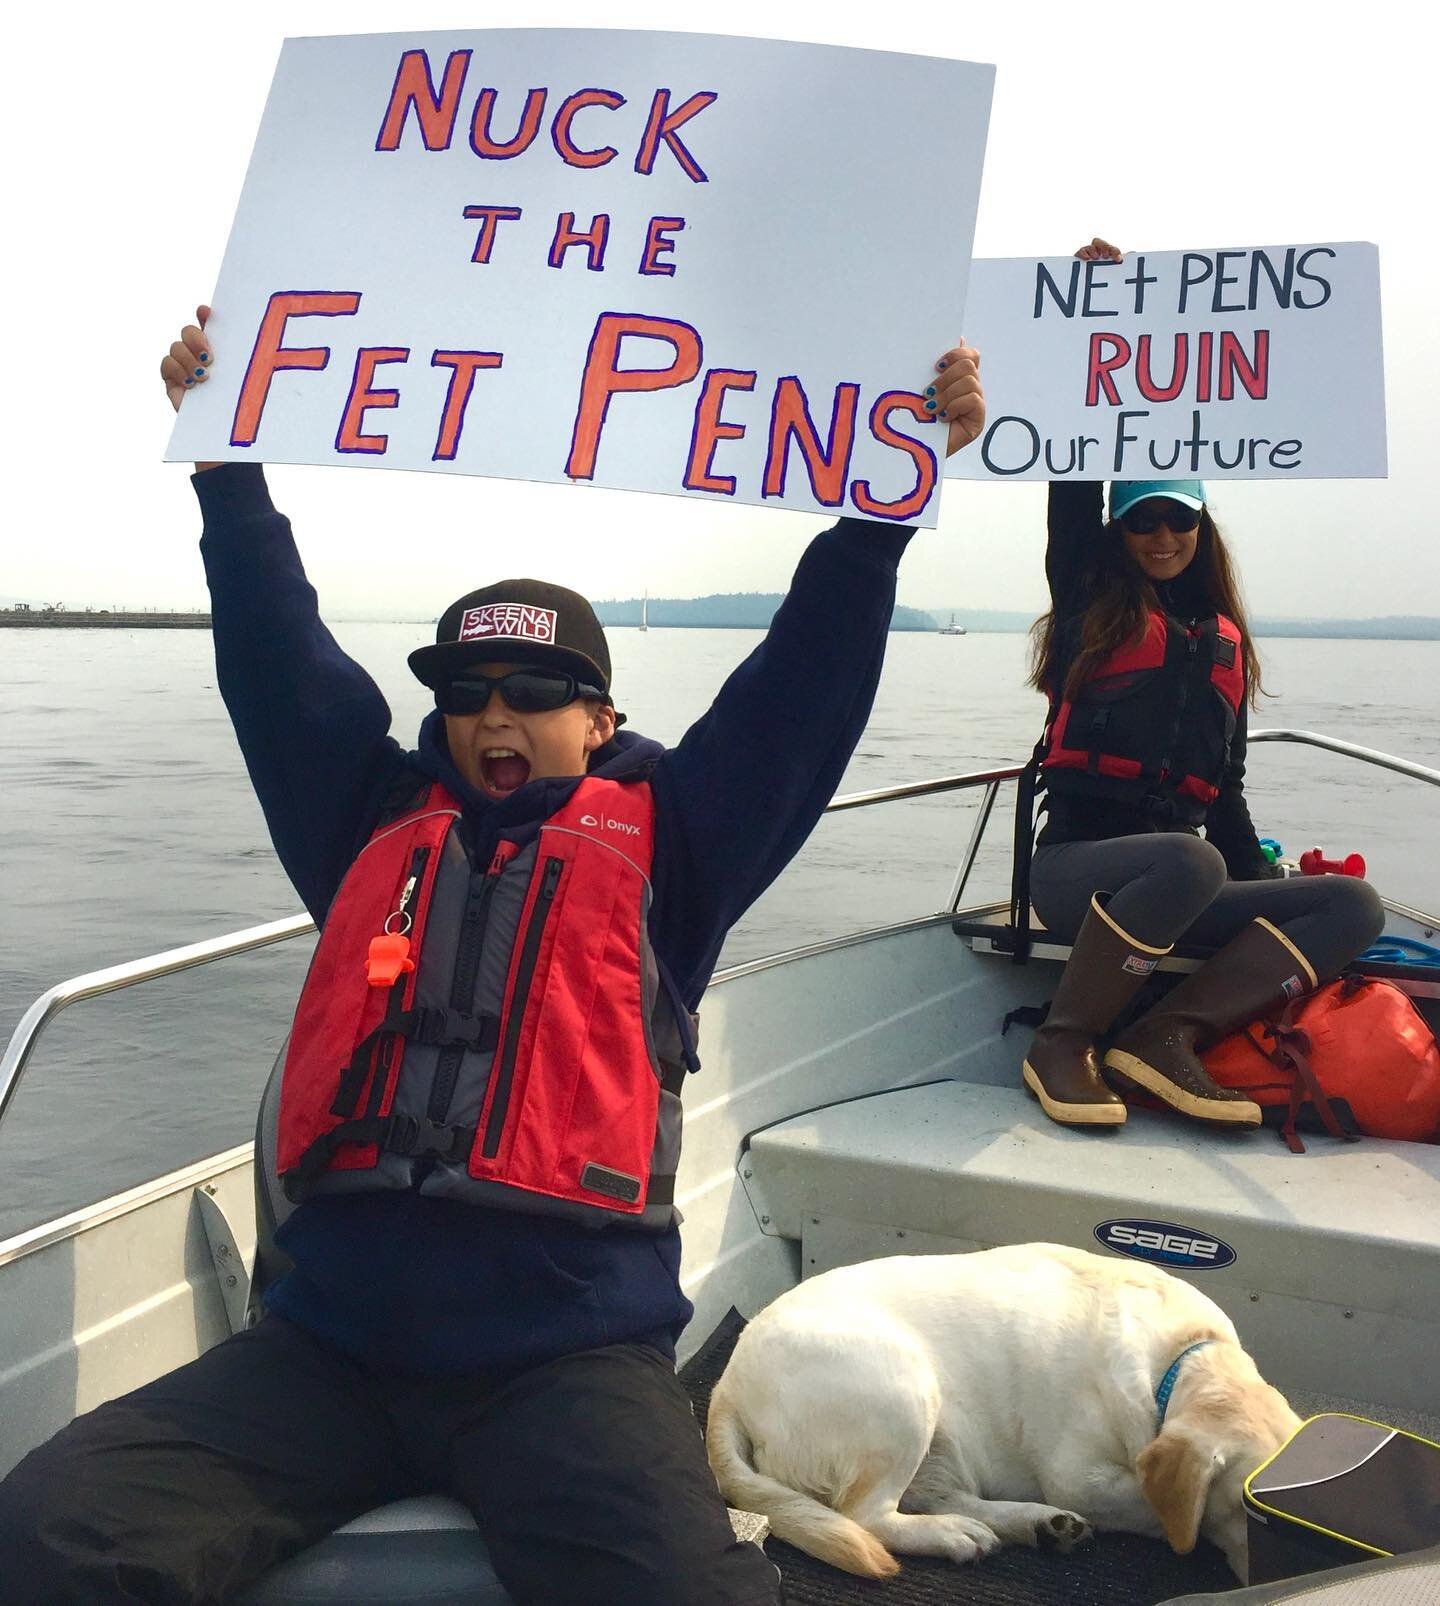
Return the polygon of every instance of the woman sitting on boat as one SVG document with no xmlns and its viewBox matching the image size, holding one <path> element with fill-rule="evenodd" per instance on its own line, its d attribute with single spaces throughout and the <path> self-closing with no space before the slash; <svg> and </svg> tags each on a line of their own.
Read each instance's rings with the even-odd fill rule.
<svg viewBox="0 0 1440 1606">
<path fill-rule="evenodd" d="M 1262 854 L 1243 794 L 1247 710 L 1260 691 L 1259 668 L 1230 558 L 1199 481 L 1112 483 L 1106 517 L 1099 483 L 1053 482 L 1049 489 L 1047 568 L 1052 608 L 1036 625 L 1033 682 L 1051 701 L 1039 762 L 1047 813 L 1030 868 L 1030 900 L 1047 929 L 1075 942 L 1054 999 L 1023 1066 L 1024 1083 L 1054 1120 L 1079 1126 L 1123 1123 L 1127 1106 L 1102 1076 L 1096 1045 L 1178 939 L 1215 949 L 1215 955 L 1114 1040 L 1103 1060 L 1117 1085 L 1134 1084 L 1190 1117 L 1230 1127 L 1258 1125 L 1258 1105 L 1210 1080 L 1196 1052 L 1264 1012 L 1317 988 L 1374 941 L 1385 921 L 1380 899 L 1365 881 L 1340 876 L 1282 879 Z M 1119 251 L 1098 239 L 1078 255 L 1119 261 Z"/>
</svg>

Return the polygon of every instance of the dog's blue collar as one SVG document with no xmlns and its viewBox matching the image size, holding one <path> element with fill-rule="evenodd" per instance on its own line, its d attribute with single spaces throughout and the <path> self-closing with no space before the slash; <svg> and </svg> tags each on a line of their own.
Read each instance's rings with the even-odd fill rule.
<svg viewBox="0 0 1440 1606">
<path fill-rule="evenodd" d="M 1176 1357 L 1162 1377 L 1155 1391 L 1155 1399 L 1158 1413 L 1157 1424 L 1157 1431 L 1164 1421 L 1169 1402 L 1177 1382 L 1182 1364 L 1191 1354 L 1217 1340 L 1211 1339 L 1204 1339 L 1190 1345 Z"/>
</svg>

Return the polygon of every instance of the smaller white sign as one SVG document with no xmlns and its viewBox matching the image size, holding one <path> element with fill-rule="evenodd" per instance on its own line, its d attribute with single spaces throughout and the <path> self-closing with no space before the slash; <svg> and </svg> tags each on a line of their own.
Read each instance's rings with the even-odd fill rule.
<svg viewBox="0 0 1440 1606">
<path fill-rule="evenodd" d="M 982 354 L 989 421 L 980 442 L 949 461 L 948 475 L 965 479 L 1105 480 L 1382 477 L 1387 473 L 1378 251 L 1371 243 L 1345 243 L 1131 254 L 1120 264 L 1064 258 L 974 260 L 964 321 L 964 335 Z"/>
</svg>

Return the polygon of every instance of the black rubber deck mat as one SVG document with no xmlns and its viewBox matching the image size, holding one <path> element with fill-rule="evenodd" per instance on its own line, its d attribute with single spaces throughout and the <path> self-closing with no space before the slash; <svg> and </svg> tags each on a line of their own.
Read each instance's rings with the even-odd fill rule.
<svg viewBox="0 0 1440 1606">
<path fill-rule="evenodd" d="M 982 1562 L 961 1566 L 935 1558 L 902 1557 L 902 1573 L 887 1581 L 861 1580 L 830 1567 L 771 1537 L 765 1541 L 766 1554 L 782 1569 L 786 1606 L 959 1606 L 1150 1606 L 1192 1593 L 1233 1589 L 1239 1586 L 1220 1552 L 1203 1540 L 1190 1557 L 1176 1556 L 1163 1542 L 1130 1535 L 1105 1534 L 1066 1557 L 1009 1546 Z M 744 1326 L 744 1319 L 732 1311 L 680 1373 L 703 1427 L 710 1394 Z"/>
</svg>

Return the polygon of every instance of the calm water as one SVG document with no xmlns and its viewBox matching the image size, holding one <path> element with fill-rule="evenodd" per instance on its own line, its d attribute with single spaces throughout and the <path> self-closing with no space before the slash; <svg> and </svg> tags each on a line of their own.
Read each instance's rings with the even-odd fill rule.
<svg viewBox="0 0 1440 1606">
<path fill-rule="evenodd" d="M 77 973 L 297 912 L 298 903 L 276 864 L 216 689 L 207 632 L 0 631 L 0 1043 L 43 988 Z M 0 1133 L 0 1237 L 250 1137 L 257 1097 L 287 1023 L 308 953 L 308 940 L 74 1007 L 50 1029 Z M 843 787 L 855 790 L 1018 762 L 1032 747 L 1042 707 L 1023 687 L 1024 637 L 894 635 L 876 708 Z M 814 938 L 935 909 L 945 900 L 978 793 L 840 814 L 823 823 L 802 856 L 735 931 L 724 957 L 731 962 Z M 1319 843 L 1332 853 L 1363 851 L 1377 886 L 1405 903 L 1440 909 L 1440 792 L 1377 770 L 1287 746 L 1254 749 L 1249 786 L 1256 823 L 1293 850 Z M 1254 722 L 1314 729 L 1440 767 L 1440 643 L 1279 640 L 1262 644 L 1272 698 Z M 742 631 L 612 631 L 616 683 L 635 729 L 674 741 L 759 637 Z M 403 666 L 422 626 L 341 625 L 341 643 L 371 670 L 392 702 L 396 732 L 408 738 L 427 709 L 425 695 Z M 1009 879 L 1004 793 L 970 895 L 1001 896 Z"/>
</svg>

